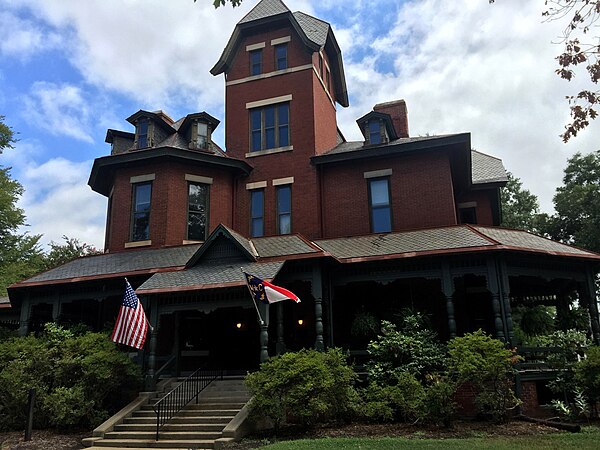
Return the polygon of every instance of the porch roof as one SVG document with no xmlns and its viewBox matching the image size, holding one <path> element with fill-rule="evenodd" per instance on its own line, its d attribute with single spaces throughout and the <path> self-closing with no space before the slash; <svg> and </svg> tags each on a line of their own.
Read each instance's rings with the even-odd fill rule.
<svg viewBox="0 0 600 450">
<path fill-rule="evenodd" d="M 506 250 L 536 253 L 596 260 L 600 260 L 600 255 L 595 253 L 550 240 L 525 231 L 492 227 L 460 225 L 456 226 L 391 233 L 331 239 L 316 240 L 315 244 L 342 263 L 348 263 L 382 259 L 390 259 L 442 254 Z"/>
<path fill-rule="evenodd" d="M 136 293 L 145 295 L 171 292 L 194 291 L 209 289 L 239 286 L 246 284 L 241 268 L 245 271 L 262 279 L 272 280 L 282 268 L 284 261 L 269 262 L 265 263 L 241 261 L 237 264 L 232 261 L 220 264 L 209 263 L 199 264 L 183 271 L 156 273 L 136 289 Z"/>
<path fill-rule="evenodd" d="M 106 278 L 138 274 L 151 273 L 167 270 L 182 269 L 199 247 L 199 243 L 184 246 L 156 249 L 136 249 L 136 250 L 82 257 L 14 284 L 11 288 L 25 287 L 46 284 L 51 284 L 84 281 L 90 279 Z"/>
</svg>

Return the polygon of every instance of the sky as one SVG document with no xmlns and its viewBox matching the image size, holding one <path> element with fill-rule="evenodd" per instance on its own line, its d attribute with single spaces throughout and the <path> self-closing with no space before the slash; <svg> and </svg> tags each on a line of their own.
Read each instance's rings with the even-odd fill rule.
<svg viewBox="0 0 600 450">
<path fill-rule="evenodd" d="M 87 182 L 94 159 L 111 153 L 105 139 L 107 128 L 134 131 L 125 119 L 139 110 L 162 110 L 175 119 L 203 110 L 224 121 L 224 78 L 210 74 L 237 22 L 256 4 L 258 0 L 244 0 L 241 6 L 214 8 L 209 0 L 0 0 L 0 113 L 18 135 L 18 143 L 0 155 L 0 166 L 12 168 L 11 173 L 26 189 L 19 202 L 27 217 L 27 233 L 43 235 L 41 243 L 60 242 L 64 235 L 103 248 L 106 198 L 90 190 Z M 584 73 L 569 83 L 554 74 L 563 22 L 542 22 L 543 0 L 498 0 L 491 6 L 487 0 L 353 0 L 286 0 L 291 11 L 302 11 L 331 23 L 342 52 L 350 104 L 347 109 L 338 105 L 338 126 L 349 141 L 362 139 L 355 120 L 369 112 L 376 103 L 400 99 L 407 101 L 410 136 L 470 132 L 474 149 L 501 158 L 506 166 L 539 200 L 542 211 L 552 212 L 552 198 L 561 181 L 568 157 L 577 152 L 588 153 L 600 149 L 600 120 L 565 145 L 559 136 L 570 119 L 566 97 L 586 86 Z M 223 147 L 223 123 L 212 137 Z"/>
</svg>

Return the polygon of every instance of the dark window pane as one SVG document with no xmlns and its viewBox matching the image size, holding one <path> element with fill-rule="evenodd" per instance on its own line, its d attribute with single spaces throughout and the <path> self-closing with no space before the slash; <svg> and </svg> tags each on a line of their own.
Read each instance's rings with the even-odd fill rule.
<svg viewBox="0 0 600 450">
<path fill-rule="evenodd" d="M 276 147 L 275 142 L 275 130 L 274 128 L 270 128 L 265 130 L 265 149 L 270 149 Z"/>
<path fill-rule="evenodd" d="M 289 145 L 289 131 L 288 126 L 281 126 L 283 127 L 279 127 L 279 147 L 284 147 Z"/>
<path fill-rule="evenodd" d="M 268 107 L 264 109 L 265 113 L 265 127 L 274 127 L 275 125 L 275 107 Z"/>
<path fill-rule="evenodd" d="M 206 236 L 206 214 L 194 213 L 190 213 L 188 216 L 188 240 L 204 240 Z"/>
<path fill-rule="evenodd" d="M 289 214 L 279 215 L 279 231 L 278 229 L 279 234 L 290 234 L 291 232 L 291 215 Z"/>
<path fill-rule="evenodd" d="M 250 52 L 251 75 L 258 75 L 262 73 L 262 50 L 255 50 Z"/>
<path fill-rule="evenodd" d="M 252 228 L 251 233 L 252 237 L 259 237 L 263 236 L 264 232 L 263 225 L 263 220 L 262 218 L 258 218 L 256 219 L 252 219 Z"/>
<path fill-rule="evenodd" d="M 209 185 L 198 183 L 189 183 L 188 190 L 188 226 L 187 239 L 194 240 L 204 240 L 206 236 L 208 201 Z"/>
<path fill-rule="evenodd" d="M 378 206 L 389 205 L 389 198 L 388 179 L 377 180 L 371 181 L 370 185 L 371 197 L 371 205 L 375 207 Z"/>
<path fill-rule="evenodd" d="M 255 109 L 251 110 L 251 124 L 252 130 L 260 130 L 261 128 L 261 110 L 259 109 Z"/>
<path fill-rule="evenodd" d="M 251 233 L 252 237 L 262 236 L 264 232 L 263 225 L 264 203 L 264 190 L 255 190 L 251 192 Z"/>
<path fill-rule="evenodd" d="M 387 232 L 391 231 L 391 211 L 389 207 L 381 207 L 379 208 L 373 208 L 372 213 L 372 220 L 373 232 L 377 233 L 382 232 Z"/>
<path fill-rule="evenodd" d="M 368 125 L 369 127 L 369 143 L 372 144 L 377 144 L 381 143 L 380 121 L 376 120 L 374 121 L 370 121 Z"/>
<path fill-rule="evenodd" d="M 150 211 L 151 189 L 151 183 L 146 183 L 144 184 L 139 184 L 135 185 L 134 190 L 135 188 L 134 194 L 135 198 L 134 202 L 134 211 L 139 212 Z"/>
<path fill-rule="evenodd" d="M 276 56 L 276 69 L 278 70 L 282 70 L 287 68 L 287 47 L 286 43 L 281 45 L 277 45 L 275 48 Z"/>
<path fill-rule="evenodd" d="M 149 213 L 134 213 L 133 222 L 132 241 L 140 241 L 149 239 Z"/>
<path fill-rule="evenodd" d="M 264 198 L 262 190 L 251 191 L 251 210 L 252 218 L 262 217 L 264 209 Z"/>
<path fill-rule="evenodd" d="M 289 122 L 289 103 L 285 103 L 278 106 L 278 122 L 280 126 L 283 125 L 287 125 Z"/>
<path fill-rule="evenodd" d="M 258 131 L 253 131 L 252 134 L 252 151 L 257 151 L 262 149 L 262 144 L 261 140 L 262 136 L 260 130 Z"/>
<path fill-rule="evenodd" d="M 286 213 L 291 211 L 291 190 L 290 186 L 284 186 L 277 189 L 277 209 L 279 214 Z"/>
</svg>

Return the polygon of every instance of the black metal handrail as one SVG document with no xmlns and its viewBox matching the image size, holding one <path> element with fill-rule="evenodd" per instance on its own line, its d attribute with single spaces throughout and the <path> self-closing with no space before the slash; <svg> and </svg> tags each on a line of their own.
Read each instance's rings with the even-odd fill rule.
<svg viewBox="0 0 600 450">
<path fill-rule="evenodd" d="M 165 424 L 194 399 L 198 402 L 198 397 L 201 391 L 205 389 L 211 382 L 219 378 L 223 379 L 223 371 L 219 369 L 210 369 L 199 368 L 176 387 L 170 391 L 155 403 L 154 402 L 153 408 L 156 414 L 156 440 L 159 439 L 160 428 Z"/>
</svg>

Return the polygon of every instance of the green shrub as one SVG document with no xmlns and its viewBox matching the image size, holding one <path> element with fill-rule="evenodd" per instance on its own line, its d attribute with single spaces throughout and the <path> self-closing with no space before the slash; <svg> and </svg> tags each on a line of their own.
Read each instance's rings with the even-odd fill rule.
<svg viewBox="0 0 600 450">
<path fill-rule="evenodd" d="M 473 382 L 479 391 L 475 401 L 482 416 L 498 421 L 505 421 L 510 410 L 515 408 L 519 403 L 513 391 L 514 365 L 518 360 L 511 350 L 506 349 L 501 341 L 491 338 L 481 330 L 454 338 L 449 344 L 450 365 L 451 371 L 456 375 L 458 383 Z"/>
<path fill-rule="evenodd" d="M 311 426 L 318 422 L 325 422 L 333 420 L 345 420 L 352 415 L 357 396 L 352 384 L 357 380 L 356 374 L 346 363 L 345 357 L 339 349 L 330 349 L 326 352 L 305 349 L 298 352 L 285 354 L 272 358 L 261 364 L 260 370 L 246 376 L 246 384 L 254 398 L 251 404 L 251 414 L 254 419 L 269 418 L 277 431 L 284 422 L 298 423 L 305 427 Z"/>
<path fill-rule="evenodd" d="M 426 387 L 421 410 L 421 419 L 426 422 L 434 424 L 441 424 L 448 427 L 454 418 L 456 411 L 456 404 L 454 400 L 454 395 L 456 391 L 456 384 L 447 378 L 440 376 L 433 376 Z"/>
<path fill-rule="evenodd" d="M 107 335 L 100 333 L 89 333 L 77 335 L 55 324 L 48 324 L 43 335 L 39 337 L 30 336 L 14 338 L 0 342 L 0 429 L 22 429 L 25 419 L 25 408 L 29 389 L 36 388 L 36 409 L 34 415 L 34 427 L 41 428 L 51 426 L 62 428 L 84 427 L 93 428 L 133 398 L 141 384 L 141 375 L 138 367 L 110 341 Z"/>
<path fill-rule="evenodd" d="M 586 357 L 576 364 L 574 368 L 576 385 L 581 388 L 583 394 L 587 399 L 588 404 L 593 405 L 600 401 L 600 346 L 594 346 L 588 348 L 586 352 Z M 596 416 L 598 411 L 593 411 Z"/>
<path fill-rule="evenodd" d="M 405 316 L 399 331 L 395 325 L 387 321 L 382 321 L 381 328 L 381 335 L 368 345 L 369 360 L 365 365 L 370 380 L 383 384 L 395 384 L 398 375 L 405 372 L 413 374 L 420 380 L 424 380 L 427 374 L 434 373 L 444 369 L 446 365 L 445 348 L 436 340 L 435 333 L 426 327 L 421 315 L 413 313 Z"/>
</svg>

